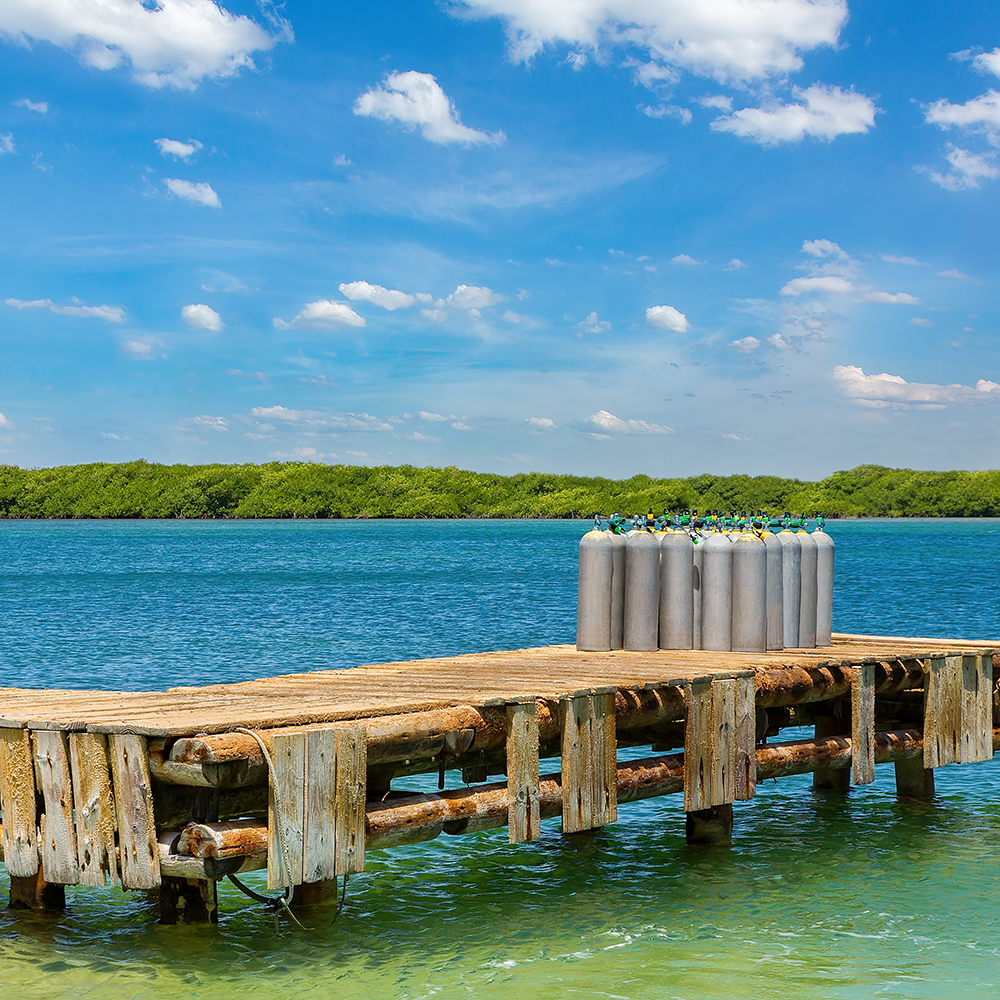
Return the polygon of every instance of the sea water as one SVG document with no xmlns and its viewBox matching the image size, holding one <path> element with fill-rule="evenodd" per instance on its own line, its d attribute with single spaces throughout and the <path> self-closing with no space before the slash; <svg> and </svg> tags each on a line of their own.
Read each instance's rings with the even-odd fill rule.
<svg viewBox="0 0 1000 1000">
<path fill-rule="evenodd" d="M 891 768 L 879 767 L 876 782 L 840 798 L 813 795 L 809 775 L 761 784 L 755 801 L 737 805 L 732 848 L 688 847 L 680 796 L 623 805 L 617 823 L 601 831 L 560 838 L 558 820 L 545 821 L 541 841 L 512 847 L 502 829 L 369 854 L 366 873 L 350 878 L 341 915 L 333 904 L 301 910 L 305 930 L 274 918 L 227 883 L 221 883 L 219 927 L 162 927 L 154 905 L 139 894 L 70 887 L 63 914 L 0 912 L 0 988 L 12 998 L 139 998 L 327 997 L 376 1000 L 481 996 L 524 999 L 562 996 L 702 1000 L 737 997 L 789 1000 L 993 998 L 1000 994 L 1000 763 L 938 769 L 934 803 L 895 803 Z M 576 544 L 586 525 L 559 521 L 255 522 L 0 522 L 0 686 L 155 689 L 407 658 L 573 641 Z M 1000 522 L 993 520 L 868 520 L 831 522 L 838 549 L 834 626 L 839 631 L 984 639 L 1000 635 Z"/>
</svg>

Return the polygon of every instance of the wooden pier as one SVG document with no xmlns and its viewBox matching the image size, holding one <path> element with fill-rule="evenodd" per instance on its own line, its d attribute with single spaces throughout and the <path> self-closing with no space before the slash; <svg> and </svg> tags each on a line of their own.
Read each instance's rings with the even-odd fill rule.
<svg viewBox="0 0 1000 1000">
<path fill-rule="evenodd" d="M 683 792 L 689 843 L 730 842 L 733 802 L 753 798 L 758 780 L 813 772 L 816 791 L 833 795 L 873 781 L 877 763 L 894 763 L 897 794 L 906 800 L 933 796 L 935 767 L 989 760 L 1000 743 L 993 667 L 1000 644 L 835 634 L 832 647 L 756 654 L 685 651 L 584 653 L 566 645 L 294 674 L 249 682 L 144 692 L 0 689 L 0 839 L 14 907 L 61 907 L 67 886 L 111 886 L 158 893 L 164 923 L 216 921 L 216 882 L 226 876 L 266 867 L 270 889 L 294 888 L 293 906 L 318 901 L 335 889 L 337 878 L 364 870 L 365 852 L 506 825 L 513 844 L 537 839 L 545 817 L 561 816 L 563 835 L 594 829 L 619 821 L 619 805 L 644 798 Z M 394 778 L 433 772 L 455 784 L 433 795 L 397 791 Z M 815 726 L 813 739 L 774 743 L 782 728 Z M 650 747 L 650 757 L 619 762 L 622 747 Z M 560 758 L 552 774 L 541 773 L 545 758 Z"/>
</svg>

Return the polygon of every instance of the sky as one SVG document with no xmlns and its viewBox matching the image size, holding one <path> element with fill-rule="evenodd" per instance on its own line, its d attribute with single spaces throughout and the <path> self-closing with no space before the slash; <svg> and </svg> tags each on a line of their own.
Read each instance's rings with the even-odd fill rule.
<svg viewBox="0 0 1000 1000">
<path fill-rule="evenodd" d="M 311 461 L 608 475 L 775 474 L 813 479 L 864 463 L 923 469 L 1000 468 L 1000 240 L 1000 20 L 992 3 L 881 0 L 369 0 L 365 3 L 224 0 L 0 0 L 0 462 L 28 467 L 141 458 L 168 463 Z"/>
</svg>

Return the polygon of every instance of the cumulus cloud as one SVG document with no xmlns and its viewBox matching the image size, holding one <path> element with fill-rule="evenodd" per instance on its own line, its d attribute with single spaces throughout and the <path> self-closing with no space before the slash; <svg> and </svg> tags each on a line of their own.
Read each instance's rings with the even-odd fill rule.
<svg viewBox="0 0 1000 1000">
<path fill-rule="evenodd" d="M 782 295 L 796 296 L 811 292 L 848 293 L 855 289 L 850 281 L 842 277 L 833 275 L 821 275 L 817 276 L 792 279 L 783 286 L 781 290 Z"/>
<path fill-rule="evenodd" d="M 455 6 L 458 12 L 480 17 L 499 17 L 505 22 L 511 57 L 517 61 L 528 61 L 546 46 L 562 43 L 579 52 L 602 52 L 614 47 L 628 48 L 642 61 L 638 75 L 641 80 L 661 80 L 676 77 L 676 67 L 723 81 L 745 81 L 793 72 L 802 66 L 801 52 L 836 43 L 849 12 L 844 0 L 771 0 L 767 2 L 733 4 L 732 0 L 657 0 L 573 0 L 461 0 Z"/>
<path fill-rule="evenodd" d="M 211 0 L 157 0 L 156 4 L 139 0 L 118 0 L 114 4 L 101 0 L 6 0 L 0 7 L 0 34 L 25 46 L 32 40 L 50 43 L 76 55 L 83 65 L 100 71 L 128 64 L 136 81 L 150 88 L 170 87 L 192 90 L 204 79 L 231 77 L 243 69 L 254 69 L 252 53 L 269 50 L 279 41 L 292 39 L 291 29 L 285 21 L 269 13 L 273 33 L 269 33 L 245 15 L 234 15 Z"/>
<path fill-rule="evenodd" d="M 724 270 L 729 271 L 738 271 L 746 268 L 747 266 L 743 261 L 738 258 L 732 258 L 727 265 Z"/>
<path fill-rule="evenodd" d="M 332 413 L 314 410 L 297 410 L 278 405 L 263 407 L 256 407 L 250 410 L 250 417 L 267 422 L 275 421 L 285 426 L 316 430 L 323 429 L 334 431 L 390 431 L 395 428 L 392 424 L 369 414 L 348 412 Z M 266 430 L 273 430 L 273 424 L 265 423 Z"/>
<path fill-rule="evenodd" d="M 335 459 L 339 456 L 334 453 L 324 453 L 313 447 L 306 446 L 294 447 L 288 452 L 274 451 L 269 453 L 269 458 L 281 461 L 308 462 L 321 462 L 327 459 Z"/>
<path fill-rule="evenodd" d="M 371 284 L 365 281 L 355 281 L 339 284 L 339 291 L 352 301 L 366 301 L 390 311 L 411 306 L 417 300 L 415 296 L 396 290 L 391 290 L 376 284 Z"/>
<path fill-rule="evenodd" d="M 447 304 L 457 309 L 472 310 L 478 310 L 492 306 L 502 301 L 504 297 L 494 292 L 490 288 L 483 286 L 476 286 L 460 284 L 446 299 Z"/>
<path fill-rule="evenodd" d="M 729 349 L 737 353 L 748 354 L 758 349 L 761 345 L 760 340 L 753 336 L 747 336 L 730 342 L 727 346 Z"/>
<path fill-rule="evenodd" d="M 12 102 L 12 107 L 18 107 L 41 114 L 47 114 L 49 106 L 47 102 L 34 102 L 29 99 L 25 98 Z"/>
<path fill-rule="evenodd" d="M 556 428 L 556 424 L 551 418 L 545 417 L 528 417 L 525 422 L 533 431 L 548 431 Z"/>
<path fill-rule="evenodd" d="M 206 430 L 216 432 L 227 432 L 229 429 L 229 422 L 224 416 L 200 415 L 189 418 L 185 418 L 179 421 L 179 426 L 185 430 Z"/>
<path fill-rule="evenodd" d="M 125 313 L 123 308 L 108 305 L 88 306 L 79 300 L 74 298 L 71 305 L 59 306 L 49 299 L 32 300 L 28 301 L 13 298 L 9 298 L 4 301 L 9 306 L 19 310 L 36 309 L 46 309 L 58 315 L 66 315 L 84 318 L 96 318 L 115 323 L 122 323 Z"/>
<path fill-rule="evenodd" d="M 0 155 L 16 153 L 16 148 L 13 139 L 12 133 L 6 133 L 4 134 L 0 134 Z"/>
<path fill-rule="evenodd" d="M 682 253 L 671 258 L 670 263 L 682 266 L 696 266 L 705 263 L 692 257 L 687 254 Z"/>
<path fill-rule="evenodd" d="M 218 332 L 224 325 L 220 314 L 206 304 L 190 304 L 183 307 L 181 311 L 181 316 L 186 325 L 193 329 L 203 329 Z"/>
<path fill-rule="evenodd" d="M 121 346 L 123 352 L 137 360 L 149 361 L 154 359 L 158 356 L 165 358 L 166 356 L 160 349 L 166 346 L 161 339 L 151 336 L 129 339 L 123 342 Z"/>
<path fill-rule="evenodd" d="M 672 428 L 643 420 L 631 419 L 622 419 L 605 410 L 601 410 L 586 419 L 586 423 L 595 428 L 600 432 L 611 434 L 664 435 L 674 433 Z"/>
<path fill-rule="evenodd" d="M 959 128 L 981 132 L 995 136 L 1000 128 L 1000 92 L 991 89 L 985 93 L 962 104 L 953 104 L 944 99 L 934 102 L 925 109 L 925 121 L 930 124 L 934 124 L 943 129 Z"/>
<path fill-rule="evenodd" d="M 674 307 L 669 305 L 656 305 L 647 308 L 645 315 L 646 323 L 650 328 L 665 331 L 684 333 L 688 331 L 690 324 L 686 316 Z"/>
<path fill-rule="evenodd" d="M 182 179 L 166 178 L 163 183 L 173 195 L 192 203 L 214 208 L 221 208 L 221 202 L 216 192 L 208 183 L 195 183 Z"/>
<path fill-rule="evenodd" d="M 773 146 L 783 142 L 799 142 L 808 136 L 828 141 L 840 135 L 864 133 L 875 125 L 875 116 L 879 110 L 871 99 L 852 90 L 846 92 L 839 87 L 829 87 L 818 84 L 805 89 L 794 88 L 795 103 L 775 102 L 762 108 L 744 108 L 716 119 L 711 124 L 712 129 L 728 132 L 766 146 Z"/>
<path fill-rule="evenodd" d="M 924 167 L 917 168 L 922 172 L 928 173 L 932 181 L 947 190 L 957 191 L 980 188 L 980 180 L 993 179 L 1000 175 L 1000 170 L 995 164 L 995 156 L 991 154 L 977 154 L 949 143 L 946 158 L 950 166 L 950 171 L 943 173 Z"/>
<path fill-rule="evenodd" d="M 329 327 L 340 326 L 365 327 L 366 321 L 345 303 L 328 300 L 318 300 L 307 304 L 289 323 L 276 317 L 273 322 L 276 329 Z"/>
<path fill-rule="evenodd" d="M 611 330 L 612 324 L 608 321 L 604 321 L 600 320 L 597 311 L 592 311 L 586 318 L 577 324 L 577 328 L 581 333 L 592 334 L 600 334 Z"/>
<path fill-rule="evenodd" d="M 13 425 L 6 416 L 2 413 L 0 413 L 0 429 L 11 428 Z"/>
<path fill-rule="evenodd" d="M 920 304 L 920 299 L 912 295 L 903 292 L 895 293 L 891 293 L 884 291 L 872 291 L 865 294 L 865 300 L 878 303 L 915 305 Z"/>
<path fill-rule="evenodd" d="M 421 314 L 424 318 L 434 322 L 442 323 L 447 319 L 448 313 L 446 309 L 435 308 L 433 309 L 422 309 Z"/>
<path fill-rule="evenodd" d="M 154 140 L 162 156 L 171 156 L 176 160 L 187 160 L 203 147 L 202 143 L 191 138 L 186 142 L 165 138 Z"/>
<path fill-rule="evenodd" d="M 938 276 L 960 280 L 973 281 L 978 283 L 979 280 L 956 269 L 948 269 L 937 272 Z"/>
<path fill-rule="evenodd" d="M 371 89 L 358 97 L 353 109 L 355 115 L 371 117 L 387 122 L 396 121 L 411 129 L 419 127 L 424 138 L 437 144 L 501 144 L 506 138 L 502 131 L 491 133 L 475 130 L 463 124 L 453 103 L 444 92 L 432 74 L 411 71 L 388 74 L 382 85 Z"/>
<path fill-rule="evenodd" d="M 950 405 L 972 405 L 986 403 L 1000 403 L 1000 383 L 983 379 L 978 380 L 974 387 L 960 384 L 941 385 L 908 382 L 900 376 L 885 373 L 866 375 L 861 367 L 838 365 L 831 373 L 834 382 L 842 392 L 860 405 L 876 408 L 941 410 Z"/>
<path fill-rule="evenodd" d="M 689 109 L 675 105 L 663 104 L 652 106 L 639 104 L 637 108 L 646 116 L 654 119 L 673 118 L 679 121 L 684 125 L 689 125 L 693 119 L 693 114 Z"/>
</svg>

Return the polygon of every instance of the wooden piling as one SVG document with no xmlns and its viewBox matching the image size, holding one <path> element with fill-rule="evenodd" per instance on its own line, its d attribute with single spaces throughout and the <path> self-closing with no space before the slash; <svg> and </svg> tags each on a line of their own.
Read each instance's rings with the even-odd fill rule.
<svg viewBox="0 0 1000 1000">
<path fill-rule="evenodd" d="M 160 923 L 169 925 L 184 924 L 218 924 L 218 911 L 217 884 L 215 880 L 163 876 L 159 891 Z"/>
<path fill-rule="evenodd" d="M 35 784 L 35 774 L 29 730 L 19 728 L 0 728 L 0 814 L 3 818 L 3 846 L 5 867 L 12 879 L 35 877 L 39 871 Z"/>
<path fill-rule="evenodd" d="M 957 762 L 961 757 L 964 701 L 963 678 L 963 655 L 947 655 L 929 657 L 925 693 L 924 736 L 924 768 L 934 768 Z"/>
<path fill-rule="evenodd" d="M 78 884 L 80 880 L 78 855 L 74 821 L 74 807 L 67 735 L 61 731 L 41 730 L 33 733 L 36 774 L 42 795 L 44 811 L 40 819 L 40 859 L 47 881 L 65 885 Z"/>
<path fill-rule="evenodd" d="M 519 843 L 537 839 L 541 834 L 539 804 L 539 742 L 537 701 L 533 700 L 507 705 L 506 710 L 506 739 L 509 839 L 511 843 Z"/>
<path fill-rule="evenodd" d="M 732 843 L 733 821 L 733 804 L 715 805 L 705 810 L 690 811 L 686 812 L 686 827 L 685 831 L 687 843 L 693 845 L 728 845 Z"/>
<path fill-rule="evenodd" d="M 122 887 L 128 889 L 151 889 L 160 885 L 159 859 L 149 774 L 146 741 L 144 737 L 125 734 L 116 734 L 108 736 L 108 745 L 118 829 Z"/>
<path fill-rule="evenodd" d="M 604 688 L 595 692 L 578 691 L 561 700 L 563 719 L 562 754 L 563 816 L 563 834 L 598 828 L 617 820 L 617 801 L 614 777 L 616 765 L 616 740 L 614 722 L 614 694 Z"/>
<path fill-rule="evenodd" d="M 10 875 L 9 907 L 13 909 L 46 910 L 61 910 L 65 908 L 65 888 L 63 884 L 47 882 L 42 868 L 40 865 L 34 874 L 25 876 Z"/>
<path fill-rule="evenodd" d="M 851 778 L 853 785 L 863 785 L 873 783 L 875 776 L 875 751 L 874 744 L 875 720 L 874 661 L 853 666 L 851 699 L 852 767 Z"/>
<path fill-rule="evenodd" d="M 70 733 L 68 739 L 75 808 L 75 822 L 80 884 L 92 886 L 117 885 L 119 868 L 116 847 L 117 825 L 106 736 L 92 733 Z"/>
<path fill-rule="evenodd" d="M 896 795 L 899 801 L 933 799 L 935 792 L 934 770 L 924 767 L 922 758 L 899 759 L 894 762 Z"/>
<path fill-rule="evenodd" d="M 816 769 L 813 773 L 813 791 L 825 793 L 836 793 L 845 794 L 850 786 L 851 775 L 849 770 L 825 767 Z M 842 736 L 845 729 L 851 725 L 850 720 L 838 719 L 832 716 L 821 716 L 816 719 L 814 730 L 816 739 Z"/>
</svg>

